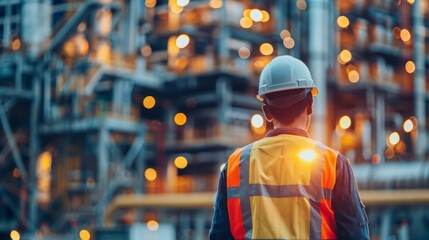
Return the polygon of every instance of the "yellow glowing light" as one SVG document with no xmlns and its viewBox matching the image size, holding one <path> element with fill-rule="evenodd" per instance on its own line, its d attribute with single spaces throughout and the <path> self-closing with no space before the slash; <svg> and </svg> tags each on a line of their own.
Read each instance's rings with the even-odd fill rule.
<svg viewBox="0 0 429 240">
<path fill-rule="evenodd" d="M 346 28 L 348 27 L 350 23 L 349 19 L 345 16 L 339 16 L 337 19 L 337 25 L 342 28 Z"/>
<path fill-rule="evenodd" d="M 146 96 L 143 100 L 143 106 L 147 109 L 151 109 L 155 106 L 156 102 L 155 98 L 152 96 Z"/>
<path fill-rule="evenodd" d="M 246 17 L 242 17 L 240 20 L 240 26 L 246 29 L 250 28 L 251 26 L 252 28 L 253 22 L 250 18 Z"/>
<path fill-rule="evenodd" d="M 88 231 L 84 229 L 79 232 L 79 237 L 80 235 L 81 240 L 88 240 L 90 239 L 90 235 L 89 231 Z"/>
<path fill-rule="evenodd" d="M 348 74 L 348 78 L 350 82 L 355 83 L 359 81 L 360 77 L 359 73 L 355 70 L 351 70 Z"/>
<path fill-rule="evenodd" d="M 249 58 L 251 53 L 249 49 L 250 48 L 244 47 L 240 47 L 238 50 L 238 54 L 240 58 L 245 59 Z"/>
<path fill-rule="evenodd" d="M 189 4 L 189 0 L 177 0 L 177 2 L 176 2 L 178 6 L 183 7 L 184 7 Z"/>
<path fill-rule="evenodd" d="M 260 50 L 261 54 L 262 54 L 266 56 L 270 55 L 272 54 L 274 50 L 272 45 L 269 43 L 264 43 L 260 45 Z"/>
<path fill-rule="evenodd" d="M 11 48 L 14 52 L 15 51 L 19 50 L 21 46 L 21 42 L 19 38 L 17 38 L 13 40 L 11 44 Z"/>
<path fill-rule="evenodd" d="M 147 8 L 151 8 L 155 7 L 155 6 L 157 2 L 156 0 L 147 0 L 145 1 L 145 5 Z"/>
<path fill-rule="evenodd" d="M 43 152 L 39 157 L 40 165 L 39 165 L 41 170 L 45 171 L 49 171 L 51 168 L 52 160 L 52 156 L 51 152 L 47 151 L 45 152 Z"/>
<path fill-rule="evenodd" d="M 181 126 L 185 124 L 186 124 L 187 118 L 185 114 L 183 113 L 178 113 L 174 116 L 174 120 L 177 125 Z"/>
<path fill-rule="evenodd" d="M 285 29 L 280 32 L 280 36 L 283 40 L 284 39 L 288 37 L 291 37 L 291 33 L 287 30 Z"/>
<path fill-rule="evenodd" d="M 414 128 L 414 124 L 412 120 L 411 119 L 407 119 L 403 124 L 403 128 L 405 132 L 411 132 Z"/>
<path fill-rule="evenodd" d="M 176 40 L 176 46 L 181 49 L 185 48 L 188 44 L 189 44 L 190 40 L 189 36 L 186 34 L 182 34 L 178 36 Z"/>
<path fill-rule="evenodd" d="M 146 180 L 150 181 L 154 181 L 157 177 L 157 173 L 155 169 L 151 168 L 147 168 L 145 171 L 145 176 Z"/>
<path fill-rule="evenodd" d="M 340 52 L 339 57 L 340 63 L 343 63 L 344 64 L 348 62 L 352 59 L 352 55 L 350 51 L 346 49 L 345 49 Z"/>
<path fill-rule="evenodd" d="M 258 22 L 259 22 L 263 19 L 263 15 L 262 12 L 258 9 L 252 9 L 250 12 L 250 17 L 253 21 Z"/>
<path fill-rule="evenodd" d="M 261 10 L 262 16 L 261 22 L 268 22 L 270 20 L 270 16 L 268 12 L 264 10 Z"/>
<path fill-rule="evenodd" d="M 147 227 L 150 231 L 154 231 L 158 230 L 159 226 L 158 222 L 154 220 L 151 220 L 147 222 Z"/>
<path fill-rule="evenodd" d="M 300 159 L 306 162 L 310 162 L 314 160 L 315 160 L 316 156 L 317 155 L 315 151 L 311 149 L 306 149 L 302 151 L 298 154 Z"/>
<path fill-rule="evenodd" d="M 283 45 L 286 47 L 284 48 L 291 49 L 295 46 L 295 42 L 293 38 L 289 37 L 285 37 L 287 38 L 284 38 L 283 43 Z"/>
<path fill-rule="evenodd" d="M 345 115 L 340 118 L 339 123 L 340 128 L 345 130 L 349 128 L 351 125 L 351 118 L 349 116 Z"/>
<path fill-rule="evenodd" d="M 415 65 L 413 61 L 407 61 L 405 65 L 405 70 L 409 73 L 413 73 L 415 70 Z"/>
<path fill-rule="evenodd" d="M 307 4 L 305 0 L 298 0 L 296 3 L 297 8 L 301 10 L 305 10 L 307 8 Z"/>
<path fill-rule="evenodd" d="M 179 156 L 175 158 L 174 163 L 177 168 L 182 169 L 186 168 L 186 167 L 188 164 L 188 162 L 186 158 L 182 156 Z"/>
<path fill-rule="evenodd" d="M 415 0 L 407 0 L 408 3 L 413 4 L 414 4 Z"/>
<path fill-rule="evenodd" d="M 246 17 L 250 18 L 250 15 L 251 9 L 245 9 L 243 12 L 243 16 Z"/>
<path fill-rule="evenodd" d="M 256 128 L 260 128 L 264 125 L 264 121 L 263 117 L 259 114 L 254 114 L 251 119 L 251 125 Z"/>
<path fill-rule="evenodd" d="M 410 40 L 411 39 L 411 35 L 409 31 L 410 30 L 404 29 L 402 29 L 400 33 L 400 38 L 401 36 L 402 41 L 406 42 Z"/>
<path fill-rule="evenodd" d="M 209 4 L 211 8 L 213 8 L 217 9 L 222 7 L 223 5 L 223 1 L 221 0 L 210 0 Z"/>
<path fill-rule="evenodd" d="M 18 231 L 17 230 L 13 230 L 10 232 L 10 236 L 12 240 L 20 240 L 20 235 Z"/>
<path fill-rule="evenodd" d="M 389 135 L 388 139 L 390 144 L 394 145 L 398 143 L 400 141 L 400 137 L 398 133 L 397 132 L 393 132 Z"/>
<path fill-rule="evenodd" d="M 176 4 L 172 4 L 170 7 L 171 12 L 175 14 L 179 14 L 183 11 L 183 7 L 179 6 Z"/>
</svg>

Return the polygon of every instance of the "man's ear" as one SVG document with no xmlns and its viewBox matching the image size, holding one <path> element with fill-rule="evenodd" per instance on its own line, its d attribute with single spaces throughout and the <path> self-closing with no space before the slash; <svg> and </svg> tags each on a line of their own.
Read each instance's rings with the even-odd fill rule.
<svg viewBox="0 0 429 240">
<path fill-rule="evenodd" d="M 309 101 L 307 101 L 307 106 L 306 110 L 308 115 L 311 115 L 313 112 L 314 99 L 312 95 Z"/>
<path fill-rule="evenodd" d="M 273 120 L 273 118 L 268 109 L 266 105 L 264 103 L 261 107 L 262 110 L 266 119 L 268 122 L 272 122 Z"/>
</svg>

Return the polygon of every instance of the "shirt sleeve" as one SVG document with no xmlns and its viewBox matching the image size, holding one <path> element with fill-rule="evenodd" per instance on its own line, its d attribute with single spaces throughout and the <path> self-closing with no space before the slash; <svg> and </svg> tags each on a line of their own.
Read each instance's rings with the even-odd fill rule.
<svg viewBox="0 0 429 240">
<path fill-rule="evenodd" d="M 225 240 L 234 239 L 231 233 L 230 229 L 230 225 L 227 207 L 227 197 L 226 174 L 227 164 L 227 163 L 220 174 L 218 190 L 214 207 L 214 211 L 212 223 L 209 235 L 210 240 Z"/>
<path fill-rule="evenodd" d="M 350 163 L 342 154 L 338 154 L 337 160 L 336 181 L 333 191 L 332 206 L 334 210 L 337 227 L 337 231 L 338 239 L 357 240 L 366 239 L 370 239 L 369 234 L 368 221 L 364 206 L 360 199 L 356 182 Z"/>
</svg>

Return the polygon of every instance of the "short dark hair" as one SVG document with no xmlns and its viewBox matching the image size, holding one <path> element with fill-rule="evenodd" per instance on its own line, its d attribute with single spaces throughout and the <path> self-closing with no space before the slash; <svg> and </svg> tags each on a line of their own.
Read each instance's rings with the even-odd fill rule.
<svg viewBox="0 0 429 240">
<path fill-rule="evenodd" d="M 306 110 L 307 106 L 311 108 L 312 107 L 313 99 L 311 92 L 308 92 L 306 96 L 303 100 L 296 103 L 289 107 L 281 108 L 270 106 L 265 100 L 264 102 L 267 109 L 274 119 L 285 125 L 293 123 L 298 117 L 300 115 Z M 266 97 L 270 100 L 285 97 L 285 90 L 280 92 L 276 92 L 267 94 Z M 303 89 L 295 89 L 293 90 L 288 90 L 286 94 L 291 95 L 302 93 Z"/>
</svg>

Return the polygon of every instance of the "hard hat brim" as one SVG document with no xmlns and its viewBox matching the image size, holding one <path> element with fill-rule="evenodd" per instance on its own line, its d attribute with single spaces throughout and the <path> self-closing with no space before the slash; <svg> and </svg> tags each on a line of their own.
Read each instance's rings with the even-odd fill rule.
<svg viewBox="0 0 429 240">
<path fill-rule="evenodd" d="M 276 92 L 285 91 L 287 91 L 296 89 L 300 89 L 309 88 L 307 87 L 295 87 L 297 88 L 292 88 L 285 90 L 274 90 L 266 92 L 262 95 L 256 95 L 256 98 L 260 101 L 264 101 L 264 95 Z M 313 86 L 315 87 L 310 87 L 312 88 L 311 91 L 313 97 L 318 95 L 318 91 L 317 87 Z"/>
</svg>

